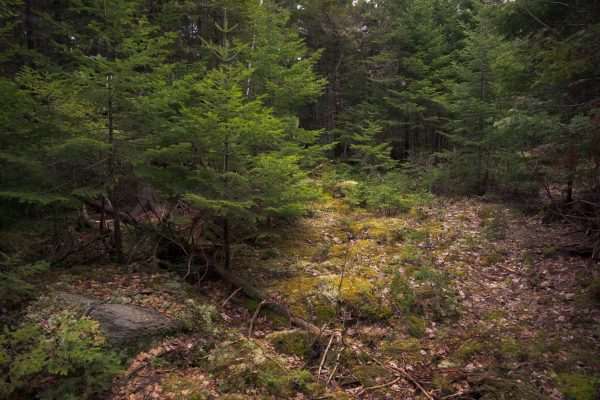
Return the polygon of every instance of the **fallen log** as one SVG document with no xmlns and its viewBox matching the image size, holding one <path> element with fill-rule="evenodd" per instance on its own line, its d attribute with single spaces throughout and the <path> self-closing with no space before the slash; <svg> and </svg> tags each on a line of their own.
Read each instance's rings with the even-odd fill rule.
<svg viewBox="0 0 600 400">
<path fill-rule="evenodd" d="M 260 302 L 264 302 L 264 306 L 279 314 L 280 314 L 288 318 L 293 325 L 309 331 L 316 334 L 321 334 L 322 330 L 315 325 L 298 316 L 293 313 L 283 304 L 275 300 L 270 298 L 260 290 L 249 284 L 247 280 L 227 270 L 222 266 L 216 265 L 211 269 L 224 280 L 231 284 L 243 292 L 247 297 Z"/>
</svg>

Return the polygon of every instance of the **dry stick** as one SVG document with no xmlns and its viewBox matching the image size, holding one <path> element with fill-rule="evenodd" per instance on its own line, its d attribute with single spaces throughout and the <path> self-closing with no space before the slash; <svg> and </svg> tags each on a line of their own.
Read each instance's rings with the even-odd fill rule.
<svg viewBox="0 0 600 400">
<path fill-rule="evenodd" d="M 256 341 L 254 343 L 257 345 L 262 352 L 265 357 L 271 361 L 289 376 L 291 377 L 292 376 L 290 372 L 275 359 L 269 355 L 261 345 Z"/>
<path fill-rule="evenodd" d="M 384 364 L 369 353 L 366 353 L 374 362 L 383 367 L 390 370 L 401 373 L 403 375 L 414 385 L 430 400 L 434 400 L 432 396 L 424 389 L 420 383 L 416 380 L 402 368 L 393 367 Z"/>
<path fill-rule="evenodd" d="M 191 272 L 191 267 L 193 262 L 194 256 L 194 249 L 192 248 L 190 252 L 190 255 L 188 259 L 187 268 L 187 272 L 183 278 L 185 281 L 190 274 Z"/>
<path fill-rule="evenodd" d="M 385 387 L 391 386 L 396 383 L 402 379 L 402 377 L 397 377 L 397 378 L 390 382 L 384 384 L 368 387 L 365 388 L 360 391 L 355 395 L 358 396 L 359 396 L 365 393 L 366 391 L 373 390 Z"/>
<path fill-rule="evenodd" d="M 329 341 L 327 346 L 325 350 L 321 361 L 319 366 L 318 373 L 318 377 L 320 377 L 323 365 L 324 365 L 327 355 L 333 341 L 335 335 L 335 331 L 334 333 L 332 333 Z"/>
<path fill-rule="evenodd" d="M 235 289 L 233 293 L 222 303 L 221 308 L 223 308 L 238 292 L 243 288 L 239 287 L 236 289 Z"/>
<path fill-rule="evenodd" d="M 268 300 L 264 299 L 266 300 L 261 301 L 257 307 L 250 322 L 250 325 L 248 333 L 248 337 L 251 338 L 252 336 L 252 334 L 254 323 L 260 311 L 264 304 L 268 303 Z"/>
</svg>

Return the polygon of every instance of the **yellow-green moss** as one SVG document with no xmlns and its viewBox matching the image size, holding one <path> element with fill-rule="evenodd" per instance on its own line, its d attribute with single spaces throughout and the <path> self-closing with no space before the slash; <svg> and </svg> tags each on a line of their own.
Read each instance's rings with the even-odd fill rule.
<svg viewBox="0 0 600 400">
<path fill-rule="evenodd" d="M 592 400 L 596 399 L 596 390 L 599 380 L 585 375 L 577 374 L 568 374 L 562 373 L 557 376 L 556 381 L 557 387 L 561 393 L 565 396 L 565 400 Z"/>
<path fill-rule="evenodd" d="M 320 387 L 314 384 L 314 379 L 308 370 L 295 370 L 284 367 L 286 361 L 274 354 L 266 356 L 266 349 L 261 349 L 256 343 L 240 337 L 236 340 L 223 340 L 217 347 L 210 351 L 207 357 L 207 371 L 215 376 L 220 390 L 227 393 L 243 392 L 247 389 L 265 390 L 270 394 L 278 398 L 291 398 L 297 391 L 312 396 L 320 391 Z"/>
<path fill-rule="evenodd" d="M 483 257 L 483 264 L 486 266 L 492 266 L 497 263 L 501 261 L 506 254 L 506 250 L 502 249 L 496 249 L 491 251 Z"/>
<path fill-rule="evenodd" d="M 390 378 L 390 372 L 386 369 L 378 365 L 370 364 L 366 364 L 362 365 L 359 365 L 352 368 L 352 376 L 356 378 L 360 384 L 367 387 L 370 386 L 374 386 L 378 384 L 383 383 Z"/>
<path fill-rule="evenodd" d="M 406 323 L 406 332 L 411 336 L 415 338 L 420 338 L 426 336 L 426 326 L 424 321 L 419 317 L 415 315 L 412 315 L 407 318 Z"/>
<path fill-rule="evenodd" d="M 350 225 L 350 229 L 353 234 L 358 235 L 365 238 L 374 240 L 379 243 L 391 243 L 399 241 L 404 238 L 405 228 L 404 223 L 402 220 L 395 218 L 365 218 L 367 219 L 362 219 Z"/>
<path fill-rule="evenodd" d="M 385 343 L 381 346 L 380 351 L 383 355 L 389 357 L 393 357 L 397 356 L 401 354 L 412 353 L 419 351 L 421 347 L 419 340 L 412 338 L 406 338 L 408 339 L 399 340 Z"/>
<path fill-rule="evenodd" d="M 165 379 L 162 384 L 165 393 L 174 393 L 176 399 L 187 400 L 203 400 L 212 398 L 210 391 L 202 389 L 204 377 L 186 376 L 180 376 L 179 374 L 171 373 Z"/>
<path fill-rule="evenodd" d="M 482 343 L 474 339 L 470 339 L 463 343 L 458 350 L 454 353 L 453 358 L 454 359 L 461 362 L 466 362 L 472 359 L 484 350 L 484 347 Z"/>
<path fill-rule="evenodd" d="M 278 352 L 290 355 L 295 355 L 301 357 L 308 357 L 316 338 L 316 337 L 310 333 L 298 330 L 288 330 L 284 331 L 274 332 L 266 336 L 266 339 Z"/>
<path fill-rule="evenodd" d="M 492 321 L 504 318 L 508 316 L 507 312 L 503 310 L 494 310 L 492 311 L 484 312 L 483 317 L 485 321 Z"/>
<path fill-rule="evenodd" d="M 355 276 L 346 276 L 339 288 L 340 277 L 336 275 L 316 277 L 300 277 L 278 282 L 275 289 L 283 295 L 288 297 L 290 306 L 294 312 L 308 318 L 314 318 L 321 322 L 327 321 L 334 315 L 338 301 L 353 313 L 354 317 L 374 320 L 389 318 L 392 314 L 391 309 L 381 302 L 380 298 L 376 296 L 374 285 L 365 279 Z"/>
<path fill-rule="evenodd" d="M 555 247 L 545 247 L 543 248 L 542 249 L 542 254 L 545 256 L 550 256 L 556 253 L 557 252 L 557 248 Z"/>
<path fill-rule="evenodd" d="M 533 345 L 530 343 L 519 341 L 512 337 L 508 337 L 503 339 L 500 343 L 500 345 L 498 348 L 498 354 L 503 358 L 509 360 L 527 361 L 539 356 L 539 354 Z"/>
<path fill-rule="evenodd" d="M 435 376 L 434 376 L 431 382 L 431 386 L 434 390 L 435 389 L 443 394 L 453 393 L 454 389 L 451 382 L 447 376 L 443 375 L 437 375 Z"/>
</svg>

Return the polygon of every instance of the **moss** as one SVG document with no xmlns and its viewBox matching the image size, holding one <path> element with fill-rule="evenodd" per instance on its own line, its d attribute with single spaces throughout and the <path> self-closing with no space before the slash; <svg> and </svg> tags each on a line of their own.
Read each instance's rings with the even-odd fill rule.
<svg viewBox="0 0 600 400">
<path fill-rule="evenodd" d="M 504 239 L 506 236 L 506 232 L 509 226 L 506 218 L 500 213 L 498 212 L 493 215 L 494 216 L 490 219 L 484 222 L 484 236 L 489 239 L 498 240 Z"/>
<path fill-rule="evenodd" d="M 180 376 L 179 374 L 171 373 L 165 379 L 162 384 L 165 393 L 171 393 L 175 395 L 175 398 L 183 400 L 203 400 L 212 398 L 210 391 L 202 389 L 204 378 L 200 379 L 199 377 L 191 376 Z"/>
<path fill-rule="evenodd" d="M 459 349 L 453 354 L 453 359 L 457 360 L 461 362 L 466 362 L 472 360 L 476 356 L 481 353 L 484 349 L 484 347 L 482 343 L 476 340 L 471 339 L 463 343 Z"/>
<path fill-rule="evenodd" d="M 380 351 L 384 356 L 394 357 L 400 354 L 412 353 L 417 352 L 421 349 L 421 345 L 418 339 L 411 338 L 385 343 L 381 346 Z"/>
<path fill-rule="evenodd" d="M 316 277 L 300 277 L 278 282 L 276 288 L 281 293 L 289 298 L 290 308 L 295 312 L 307 318 L 313 318 L 320 322 L 326 322 L 334 316 L 338 300 L 352 312 L 353 316 L 360 319 L 376 320 L 387 319 L 392 315 L 391 309 L 381 302 L 380 298 L 375 295 L 375 287 L 368 280 L 355 276 L 346 276 L 342 282 L 341 291 L 339 291 L 340 276 L 329 275 Z"/>
<path fill-rule="evenodd" d="M 501 261 L 506 254 L 506 250 L 502 249 L 495 249 L 490 252 L 483 257 L 483 264 L 488 267 L 493 265 Z"/>
<path fill-rule="evenodd" d="M 356 366 L 352 369 L 352 374 L 360 384 L 366 387 L 370 386 L 374 386 L 388 380 L 390 376 L 390 372 L 385 368 L 378 365 L 370 364 L 366 364 L 362 365 Z"/>
<path fill-rule="evenodd" d="M 317 338 L 313 334 L 298 330 L 289 330 L 287 331 L 282 331 L 271 333 L 265 338 L 278 352 L 290 355 L 294 355 L 305 358 L 309 356 L 312 348 Z"/>
<path fill-rule="evenodd" d="M 476 394 L 476 398 L 483 400 L 510 400 L 514 399 L 523 400 L 547 400 L 548 398 L 540 394 L 538 390 L 524 379 L 519 379 L 514 376 L 508 379 L 489 371 L 485 371 L 477 375 L 472 375 L 469 380 L 472 384 L 471 393 Z"/>
<path fill-rule="evenodd" d="M 557 248 L 555 247 L 545 247 L 540 251 L 542 251 L 542 255 L 546 256 L 550 256 L 556 253 L 557 252 Z"/>
<path fill-rule="evenodd" d="M 596 305 L 600 305 L 600 277 L 597 277 L 590 282 L 588 286 L 588 291 L 590 298 Z"/>
<path fill-rule="evenodd" d="M 423 338 L 426 334 L 426 326 L 423 320 L 419 317 L 415 315 L 412 315 L 407 318 L 406 323 L 406 331 L 411 337 L 418 338 Z"/>
<path fill-rule="evenodd" d="M 420 248 L 414 245 L 410 244 L 404 244 L 401 249 L 399 254 L 398 261 L 403 264 L 420 265 L 423 256 L 422 252 Z"/>
<path fill-rule="evenodd" d="M 562 373 L 557 376 L 556 381 L 558 390 L 565 396 L 565 400 L 592 400 L 596 399 L 596 389 L 598 384 L 598 380 L 591 377 L 579 374 L 568 374 Z"/>
<path fill-rule="evenodd" d="M 421 242 L 425 240 L 429 237 L 430 232 L 428 230 L 422 229 L 418 229 L 416 230 L 412 230 L 406 233 L 405 236 L 406 240 L 408 240 L 416 242 Z"/>
<path fill-rule="evenodd" d="M 530 360 L 534 358 L 539 355 L 535 348 L 530 343 L 522 342 L 518 341 L 514 338 L 509 337 L 502 340 L 498 348 L 498 355 L 502 358 L 506 360 L 514 360 L 522 362 Z"/>
<path fill-rule="evenodd" d="M 317 390 L 312 375 L 307 370 L 294 370 L 282 367 L 286 362 L 274 354 L 267 357 L 264 350 L 252 341 L 242 338 L 235 340 L 224 340 L 207 355 L 207 371 L 215 375 L 220 390 L 227 393 L 243 391 L 249 388 L 260 390 L 265 390 L 270 394 L 278 398 L 291 398 L 295 392 L 300 392 L 311 395 Z"/>
<path fill-rule="evenodd" d="M 365 218 L 367 219 L 362 219 L 350 225 L 350 230 L 354 235 L 359 235 L 365 238 L 374 240 L 379 243 L 393 243 L 404 239 L 405 231 L 404 224 L 400 219 L 382 218 Z"/>
<path fill-rule="evenodd" d="M 442 393 L 440 394 L 446 394 L 453 393 L 454 389 L 451 382 L 447 376 L 443 375 L 435 375 L 431 381 L 431 387 L 436 390 L 440 392 Z"/>
<path fill-rule="evenodd" d="M 505 318 L 508 316 L 508 312 L 501 310 L 494 310 L 492 311 L 484 312 L 483 317 L 485 321 L 492 321 L 500 319 Z"/>
</svg>

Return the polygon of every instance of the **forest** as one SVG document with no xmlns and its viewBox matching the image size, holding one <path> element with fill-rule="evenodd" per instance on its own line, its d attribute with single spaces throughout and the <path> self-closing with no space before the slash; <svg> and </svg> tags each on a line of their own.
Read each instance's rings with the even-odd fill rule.
<svg viewBox="0 0 600 400">
<path fill-rule="evenodd" d="M 219 399 L 593 400 L 600 398 L 600 2 L 593 0 L 0 0 L 0 399 L 194 400 Z"/>
</svg>

